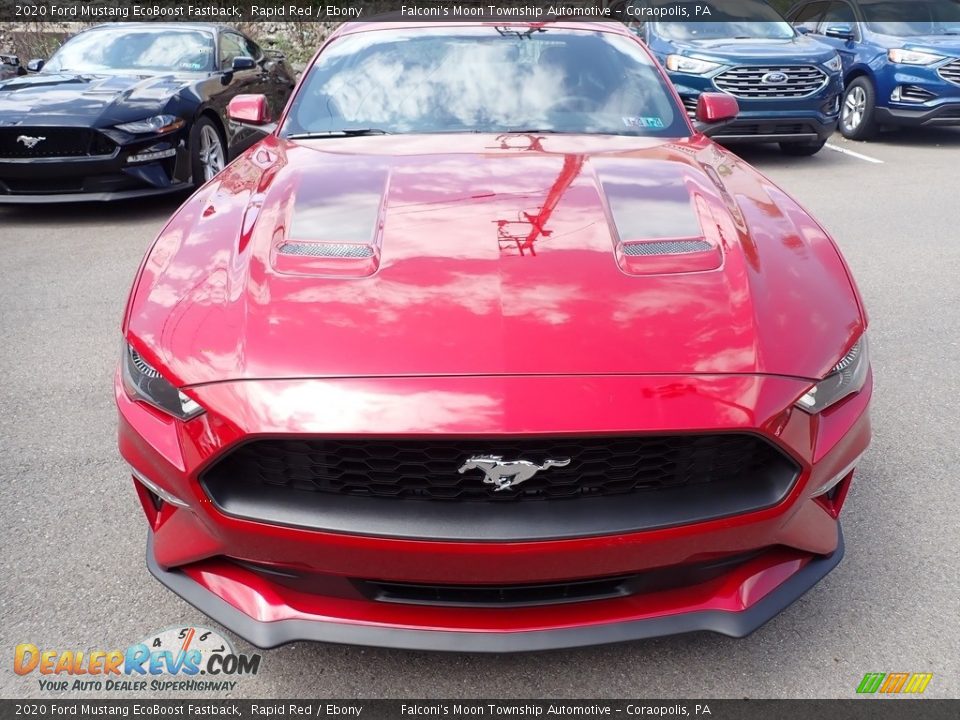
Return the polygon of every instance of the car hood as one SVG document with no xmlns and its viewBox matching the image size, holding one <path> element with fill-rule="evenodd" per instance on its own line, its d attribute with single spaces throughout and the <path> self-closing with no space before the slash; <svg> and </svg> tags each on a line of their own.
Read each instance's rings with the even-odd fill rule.
<svg viewBox="0 0 960 720">
<path fill-rule="evenodd" d="M 956 56 L 960 56 L 960 36 L 952 35 L 932 35 L 928 36 L 919 36 L 904 38 L 896 38 L 897 42 L 891 46 L 919 50 L 926 49 L 930 49 L 936 52 Z"/>
<path fill-rule="evenodd" d="M 793 200 L 735 156 L 706 139 L 667 141 L 620 137 L 450 135 L 352 138 L 288 142 L 272 137 L 252 149 L 188 201 L 163 230 L 145 262 L 128 307 L 125 330 L 130 341 L 178 385 L 239 379 L 356 376 L 681 373 L 686 374 L 767 373 L 814 378 L 824 376 L 863 330 L 859 299 L 832 240 Z M 625 255 L 624 243 L 657 241 L 639 254 Z M 696 251 L 676 254 L 678 238 Z"/>
<path fill-rule="evenodd" d="M 46 125 L 59 124 L 101 126 L 146 117 L 161 110 L 171 98 L 189 84 L 190 79 L 176 74 L 143 76 L 139 75 L 104 75 L 53 73 L 39 73 L 20 77 L 0 83 L 0 125 Z"/>
<path fill-rule="evenodd" d="M 776 62 L 785 64 L 822 63 L 831 59 L 837 53 L 832 48 L 814 39 L 801 35 L 792 38 L 784 39 L 735 39 L 731 38 L 673 42 L 678 49 L 686 51 L 685 54 L 726 64 L 734 64 L 756 62 Z"/>
</svg>

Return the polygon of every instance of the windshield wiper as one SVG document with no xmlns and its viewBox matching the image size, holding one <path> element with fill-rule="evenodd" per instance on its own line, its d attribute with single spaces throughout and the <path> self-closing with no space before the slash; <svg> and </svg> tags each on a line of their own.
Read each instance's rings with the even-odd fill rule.
<svg viewBox="0 0 960 720">
<path fill-rule="evenodd" d="M 502 36 L 507 37 L 514 37 L 527 39 L 531 38 L 534 32 L 546 32 L 545 27 L 532 25 L 526 30 L 521 30 L 508 26 L 495 26 L 495 30 Z"/>
<path fill-rule="evenodd" d="M 346 128 L 342 129 L 297 133 L 286 136 L 290 139 L 309 139 L 333 137 L 349 137 L 379 135 L 387 135 L 392 133 L 386 130 L 375 128 Z"/>
</svg>

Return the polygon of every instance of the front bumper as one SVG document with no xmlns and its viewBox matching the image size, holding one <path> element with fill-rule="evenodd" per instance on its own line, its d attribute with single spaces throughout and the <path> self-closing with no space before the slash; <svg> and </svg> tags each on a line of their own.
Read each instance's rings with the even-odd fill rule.
<svg viewBox="0 0 960 720">
<path fill-rule="evenodd" d="M 24 204 L 104 201 L 164 194 L 189 189 L 191 185 L 190 159 L 182 130 L 165 137 L 138 141 L 125 145 L 119 145 L 108 155 L 62 157 L 0 158 L 0 204 Z M 170 153 L 167 157 L 151 161 L 131 161 L 131 157 L 152 150 Z"/>
<path fill-rule="evenodd" d="M 831 79 L 827 85 L 811 96 L 802 98 L 756 99 L 737 98 L 740 109 L 736 119 L 709 133 L 715 140 L 742 143 L 759 143 L 782 142 L 811 144 L 826 141 L 836 130 L 839 117 L 839 103 L 842 90 L 839 79 Z M 669 73 L 689 115 L 693 115 L 700 94 L 704 92 L 720 92 L 710 77 L 691 76 L 679 73 Z"/>
<path fill-rule="evenodd" d="M 257 647 L 266 649 L 297 641 L 312 641 L 431 651 L 520 652 L 568 648 L 621 642 L 703 631 L 739 638 L 749 635 L 797 600 L 839 564 L 844 554 L 843 535 L 839 532 L 836 549 L 830 555 L 811 558 L 774 589 L 748 608 L 739 611 L 719 610 L 695 610 L 645 618 L 540 630 L 512 631 L 466 631 L 425 629 L 397 626 L 388 627 L 317 617 L 311 619 L 295 617 L 270 621 L 258 620 L 243 612 L 191 576 L 176 570 L 165 570 L 156 563 L 153 551 L 153 535 L 151 531 L 147 544 L 147 566 L 152 575 L 170 590 L 225 628 Z M 773 567 L 767 573 L 789 569 Z"/>
<path fill-rule="evenodd" d="M 876 120 L 882 125 L 903 127 L 960 126 L 960 99 L 955 103 L 943 103 L 934 108 L 922 107 L 876 107 Z"/>
<path fill-rule="evenodd" d="M 304 639 L 412 648 L 490 651 L 530 650 L 620 641 L 703 629 L 740 637 L 757 628 L 811 587 L 841 560 L 842 542 L 837 517 L 853 473 L 851 467 L 869 444 L 869 387 L 815 418 L 792 408 L 808 383 L 790 378 L 645 376 L 581 378 L 419 378 L 366 380 L 253 381 L 207 385 L 189 390 L 204 407 L 218 409 L 181 424 L 129 399 L 117 384 L 121 452 L 143 481 L 134 481 L 150 526 L 149 569 L 166 586 L 238 634 L 262 648 Z M 343 528 L 297 527 L 224 514 L 206 495 L 199 476 L 225 453 L 251 437 L 370 435 L 372 426 L 380 436 L 480 436 L 549 433 L 693 432 L 704 429 L 759 433 L 780 447 L 803 468 L 787 494 L 773 506 L 698 522 L 577 537 L 531 537 L 521 540 L 484 536 L 438 539 L 430 526 L 400 536 L 376 535 Z M 481 587 L 558 583 L 629 575 L 644 578 L 680 573 L 711 563 L 729 563 L 718 572 L 648 587 L 642 592 L 568 602 L 493 607 L 393 601 L 348 591 L 360 581 Z M 498 398 L 502 412 L 452 413 L 447 400 L 466 406 L 476 397 Z M 842 481 L 829 499 L 812 497 L 813 489 L 842 474 Z M 158 501 L 149 484 L 183 500 L 186 507 Z M 619 399 L 625 397 L 657 398 L 658 412 Z M 592 499 L 528 502 L 583 504 L 585 514 Z M 519 395 L 539 398 L 535 409 L 517 402 Z M 416 404 L 423 391 L 425 403 L 417 412 L 400 412 Z"/>
<path fill-rule="evenodd" d="M 938 73 L 938 68 L 952 61 L 949 59 L 932 66 L 909 66 L 888 64 L 878 72 L 875 81 L 877 96 L 876 121 L 884 126 L 909 127 L 950 126 L 960 125 L 960 85 L 946 80 Z M 925 102 L 896 101 L 892 98 L 899 87 L 900 93 L 907 89 L 907 94 L 928 98 Z"/>
</svg>

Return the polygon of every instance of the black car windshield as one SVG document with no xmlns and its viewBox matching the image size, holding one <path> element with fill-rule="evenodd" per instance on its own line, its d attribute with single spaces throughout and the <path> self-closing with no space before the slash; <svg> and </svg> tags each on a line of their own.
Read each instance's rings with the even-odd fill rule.
<svg viewBox="0 0 960 720">
<path fill-rule="evenodd" d="M 601 31 L 532 28 L 526 25 L 363 31 L 336 39 L 322 52 L 294 100 L 283 130 L 284 135 L 367 131 L 399 133 L 488 132 L 532 131 L 677 137 L 690 134 L 690 128 L 660 73 L 635 38 Z"/>
<path fill-rule="evenodd" d="M 686 41 L 739 38 L 762 39 L 788 39 L 795 36 L 795 32 L 790 24 L 763 0 L 724 0 L 715 4 L 711 2 L 693 2 L 662 0 L 647 0 L 643 4 L 655 9 L 659 8 L 673 13 L 675 8 L 685 9 L 689 18 L 697 22 L 656 22 L 656 30 L 663 36 L 673 40 Z M 710 10 L 708 16 L 703 8 Z"/>
<path fill-rule="evenodd" d="M 947 34 L 960 34 L 960 0 L 914 0 L 907 2 L 900 0 L 883 0 L 879 2 L 862 2 L 861 7 L 869 28 L 876 33 L 902 37 Z"/>
<path fill-rule="evenodd" d="M 213 35 L 204 31 L 193 30 L 110 27 L 84 32 L 71 39 L 57 51 L 44 68 L 47 72 L 107 73 L 126 72 L 178 72 L 209 71 L 213 69 L 214 48 Z"/>
</svg>

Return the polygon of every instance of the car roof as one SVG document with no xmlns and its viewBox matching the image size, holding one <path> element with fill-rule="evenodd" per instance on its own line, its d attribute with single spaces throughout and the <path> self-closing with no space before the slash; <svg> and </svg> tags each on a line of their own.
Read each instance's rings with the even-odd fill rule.
<svg viewBox="0 0 960 720">
<path fill-rule="evenodd" d="M 81 32 L 87 32 L 106 28 L 161 29 L 187 29 L 202 30 L 212 32 L 220 32 L 228 30 L 239 32 L 233 28 L 221 24 L 198 22 L 111 22 L 97 25 L 85 29 Z"/>
<path fill-rule="evenodd" d="M 615 21 L 583 21 L 579 20 L 527 21 L 512 20 L 498 21 L 438 21 L 427 19 L 419 20 L 411 19 L 397 12 L 375 16 L 369 20 L 346 22 L 333 34 L 342 35 L 390 29 L 421 29 L 441 27 L 451 28 L 484 26 L 495 27 L 543 27 L 600 31 L 624 35 L 632 35 L 631 31 L 622 23 Z"/>
</svg>

